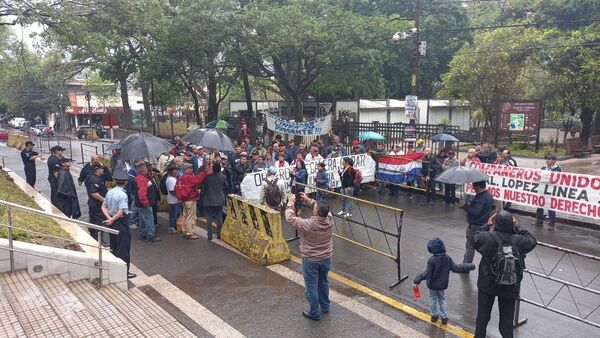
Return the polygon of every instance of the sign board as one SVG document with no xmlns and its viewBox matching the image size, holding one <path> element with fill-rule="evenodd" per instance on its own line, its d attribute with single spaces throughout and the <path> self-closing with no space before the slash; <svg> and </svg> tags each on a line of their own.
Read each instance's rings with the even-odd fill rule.
<svg viewBox="0 0 600 338">
<path fill-rule="evenodd" d="M 413 95 L 407 95 L 405 98 L 405 117 L 408 119 L 415 119 L 416 117 L 416 112 L 418 101 L 418 97 Z"/>
<path fill-rule="evenodd" d="M 516 132 L 537 133 L 539 129 L 540 109 L 540 102 L 526 101 L 521 101 L 517 102 L 501 102 L 500 107 L 498 125 L 498 130 L 506 132 Z"/>
<path fill-rule="evenodd" d="M 409 125 L 404 125 L 403 132 L 403 139 L 404 141 L 415 142 L 417 137 L 416 128 L 417 127 L 413 124 L 407 124 Z"/>
<path fill-rule="evenodd" d="M 332 124 L 331 114 L 311 121 L 301 122 L 290 121 L 274 115 L 270 113 L 265 113 L 268 129 L 276 132 L 290 134 L 290 135 L 307 136 L 317 136 L 325 134 L 328 134 L 331 129 L 331 122 Z"/>
</svg>

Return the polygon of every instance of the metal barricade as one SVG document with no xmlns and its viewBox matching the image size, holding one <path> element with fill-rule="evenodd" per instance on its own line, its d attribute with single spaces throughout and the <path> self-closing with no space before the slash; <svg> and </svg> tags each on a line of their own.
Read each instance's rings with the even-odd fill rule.
<svg viewBox="0 0 600 338">
<path fill-rule="evenodd" d="M 335 218 L 343 222 L 335 222 L 333 236 L 346 242 L 357 246 L 381 256 L 392 259 L 396 265 L 397 273 L 397 280 L 389 286 L 392 288 L 398 285 L 408 277 L 401 272 L 401 246 L 402 224 L 404 211 L 401 209 L 361 199 L 356 197 L 343 195 L 334 191 L 326 190 L 296 182 L 295 184 L 305 187 L 307 193 L 329 200 L 330 209 Z M 345 198 L 350 200 L 353 205 L 354 212 L 352 216 L 346 217 L 335 213 Z M 287 240 L 287 242 L 299 239 L 297 230 L 296 236 Z"/>
<path fill-rule="evenodd" d="M 517 301 L 514 322 L 515 327 L 527 323 L 527 318 L 520 319 L 520 301 L 532 305 L 589 325 L 600 328 L 600 320 L 591 317 L 600 309 L 600 257 L 591 255 L 545 243 L 538 242 L 538 247 L 528 255 L 527 265 L 521 285 L 521 294 Z M 579 297 L 575 297 L 574 290 Z M 586 266 L 585 271 L 581 266 Z M 562 305 L 558 300 L 563 300 Z M 531 259 L 532 255 L 536 259 Z"/>
<path fill-rule="evenodd" d="M 81 153 L 81 160 L 80 164 L 84 164 L 88 162 L 92 155 L 97 155 L 98 153 L 98 146 L 84 143 L 80 143 Z"/>
<path fill-rule="evenodd" d="M 109 270 L 103 266 L 103 250 L 108 250 L 102 247 L 102 236 L 103 232 L 110 234 L 118 235 L 119 232 L 116 230 L 73 219 L 63 216 L 56 215 L 39 210 L 19 205 L 8 201 L 0 200 L 0 208 L 6 208 L 6 219 L 0 219 L 0 227 L 7 228 L 8 249 L 0 248 L 9 251 L 9 261 L 11 274 L 15 272 L 15 261 L 14 252 L 18 253 L 41 257 L 30 252 L 22 251 L 14 248 L 14 230 L 30 233 L 64 241 L 68 244 L 74 244 L 86 246 L 92 246 L 89 244 L 65 239 L 60 237 L 46 234 L 15 226 L 13 216 L 15 211 L 19 211 L 46 216 L 53 219 L 74 223 L 89 229 L 93 229 L 98 230 L 97 245 L 93 246 L 97 248 L 98 252 L 98 261 L 91 265 L 55 258 L 48 256 L 42 256 L 45 258 L 65 262 L 71 264 L 86 266 L 92 268 L 97 268 L 99 277 L 97 285 L 101 289 L 104 270 Z"/>
<path fill-rule="evenodd" d="M 33 141 L 41 152 L 45 152 L 50 153 L 50 149 L 54 146 L 59 145 L 65 149 L 62 155 L 72 158 L 73 154 L 72 147 L 72 141 L 70 137 L 66 136 L 55 135 L 53 136 L 35 136 L 37 141 Z"/>
</svg>

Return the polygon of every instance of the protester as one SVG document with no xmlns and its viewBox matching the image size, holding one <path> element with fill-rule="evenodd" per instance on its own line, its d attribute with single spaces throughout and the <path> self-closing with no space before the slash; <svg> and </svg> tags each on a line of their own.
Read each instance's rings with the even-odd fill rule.
<svg viewBox="0 0 600 338">
<path fill-rule="evenodd" d="M 86 190 L 88 197 L 88 202 L 87 200 L 89 219 L 91 224 L 101 225 L 105 218 L 101 208 L 103 202 L 108 190 L 107 190 L 103 176 L 105 168 L 101 163 L 95 162 L 90 166 L 92 173 L 87 176 L 84 183 L 85 183 Z M 89 231 L 90 235 L 95 239 L 97 239 L 98 230 L 90 228 Z"/>
<path fill-rule="evenodd" d="M 278 154 L 278 159 L 276 163 L 275 164 L 276 167 L 280 168 L 289 166 L 289 164 L 286 160 L 285 162 L 285 155 L 281 153 Z"/>
<path fill-rule="evenodd" d="M 138 239 L 145 240 L 147 239 L 150 242 L 160 242 L 162 239 L 156 236 L 155 231 L 155 224 L 153 214 L 152 206 L 156 201 L 158 197 L 158 190 L 154 188 L 154 186 L 150 180 L 150 175 L 146 163 L 142 162 L 136 166 L 135 187 L 135 201 L 134 201 L 138 211 L 139 223 Z"/>
<path fill-rule="evenodd" d="M 269 167 L 266 162 L 264 156 L 259 156 L 258 159 L 257 163 L 255 164 L 253 168 L 253 172 L 258 172 L 266 170 Z"/>
<path fill-rule="evenodd" d="M 416 276 L 413 281 L 413 285 L 419 285 L 422 280 L 426 280 L 429 291 L 430 299 L 430 306 L 431 322 L 436 322 L 440 316 L 443 325 L 447 324 L 448 320 L 448 316 L 445 291 L 448 287 L 450 271 L 457 273 L 464 273 L 475 269 L 475 265 L 471 263 L 467 264 L 455 264 L 451 257 L 446 254 L 446 249 L 443 241 L 440 238 L 436 237 L 428 241 L 427 246 L 428 250 L 433 256 L 428 259 L 426 271 Z M 439 305 L 439 313 L 438 310 L 438 303 Z"/>
<path fill-rule="evenodd" d="M 337 147 L 333 147 L 331 152 L 328 154 L 327 158 L 334 158 L 342 156 L 341 150 L 340 147 L 336 146 Z"/>
<path fill-rule="evenodd" d="M 135 179 L 137 175 L 137 166 L 143 164 L 143 160 L 135 160 L 132 167 L 128 171 L 128 176 L 127 193 L 130 195 L 128 200 L 130 213 L 128 215 L 129 228 L 133 230 L 138 229 L 140 221 L 138 210 L 135 202 L 137 198 L 135 195 L 137 190 L 136 187 Z"/>
<path fill-rule="evenodd" d="M 312 208 L 312 216 L 308 219 L 303 219 L 297 216 L 294 207 L 297 197 L 293 194 L 289 195 L 285 213 L 285 219 L 290 225 L 299 231 L 300 239 L 300 251 L 302 258 L 302 267 L 305 285 L 305 294 L 309 304 L 309 310 L 301 312 L 304 317 L 317 321 L 321 319 L 321 313 L 329 313 L 331 309 L 329 293 L 328 273 L 330 269 L 333 246 L 332 236 L 334 223 L 333 217 L 329 211 L 329 205 L 324 201 L 316 201 L 307 197 L 303 192 L 299 195 L 303 203 Z"/>
<path fill-rule="evenodd" d="M 69 218 L 77 219 L 81 216 L 81 212 L 76 187 L 70 171 L 71 162 L 70 158 L 63 157 L 60 159 L 61 169 L 58 173 L 56 187 L 57 191 L 56 196 L 58 204 L 57 208 L 63 212 Z"/>
<path fill-rule="evenodd" d="M 266 205 L 265 204 L 274 209 L 279 210 L 283 204 L 283 198 L 285 191 L 285 186 L 284 182 L 277 177 L 278 169 L 275 167 L 271 167 L 267 170 L 267 174 L 265 179 L 262 183 L 260 192 L 260 196 L 259 200 L 262 205 Z"/>
<path fill-rule="evenodd" d="M 159 170 L 161 173 L 165 173 L 166 170 L 170 163 L 172 163 L 175 157 L 167 152 L 163 153 L 159 156 L 157 166 Z M 114 164 L 112 168 L 116 167 Z"/>
<path fill-rule="evenodd" d="M 285 155 L 285 160 L 289 163 L 295 162 L 294 161 L 299 151 L 299 149 L 295 144 L 293 137 L 292 139 L 288 140 L 288 146 Z"/>
<path fill-rule="evenodd" d="M 205 167 L 206 171 L 199 172 L 198 175 L 193 175 L 193 165 L 189 164 L 184 164 L 183 168 L 184 170 L 184 175 L 179 177 L 176 184 L 175 190 L 176 198 L 182 202 L 185 221 L 184 231 L 183 236 L 188 239 L 193 240 L 200 238 L 193 232 L 196 221 L 196 207 L 199 196 L 198 187 L 205 179 L 208 174 L 212 173 L 212 167 Z"/>
<path fill-rule="evenodd" d="M 354 196 L 354 184 L 356 172 L 353 168 L 353 160 L 349 157 L 344 157 L 342 163 L 343 169 L 340 169 L 339 173 L 341 182 L 341 195 L 342 208 L 337 214 L 337 215 L 345 218 L 352 217 L 352 211 L 353 203 L 352 199 L 343 196 Z"/>
<path fill-rule="evenodd" d="M 504 154 L 508 162 L 508 164 L 507 165 L 515 167 L 517 167 L 517 163 L 515 159 L 512 156 L 512 154 L 510 150 L 507 149 L 503 151 L 503 156 Z"/>
<path fill-rule="evenodd" d="M 311 147 L 310 150 L 309 154 L 306 155 L 305 159 L 307 162 L 314 161 L 323 161 L 323 157 L 320 155 L 317 147 Z"/>
<path fill-rule="evenodd" d="M 545 171 L 558 172 L 562 172 L 562 170 L 557 164 L 557 156 L 552 154 L 545 157 L 546 161 L 546 166 L 541 167 L 541 170 Z M 556 218 L 556 211 L 548 209 L 548 230 L 554 230 L 555 226 Z M 537 208 L 536 213 L 536 220 L 532 225 L 538 226 L 542 226 L 544 221 L 544 208 Z"/>
<path fill-rule="evenodd" d="M 268 152 L 266 152 L 266 154 L 264 156 L 264 161 L 267 168 L 273 166 L 275 166 L 275 161 L 272 156 L 272 153 Z"/>
<path fill-rule="evenodd" d="M 90 162 L 85 164 L 83 168 L 81 169 L 80 174 L 78 178 L 78 185 L 81 186 L 85 182 L 86 178 L 94 173 L 93 166 L 95 164 L 100 164 L 103 168 L 103 173 L 101 177 L 104 185 L 108 181 L 112 181 L 112 176 L 110 170 L 100 162 L 100 156 L 94 153 L 90 158 Z"/>
<path fill-rule="evenodd" d="M 492 150 L 492 146 L 489 144 L 485 144 L 482 151 L 478 152 L 476 156 L 478 157 L 482 164 L 483 163 L 493 164 L 495 163 L 497 158 L 497 154 L 496 152 Z"/>
<path fill-rule="evenodd" d="M 449 156 L 449 154 L 452 150 L 452 147 L 453 143 L 451 142 L 445 142 L 444 147 L 439 153 L 437 156 L 438 159 L 440 164 L 443 165 L 445 161 Z"/>
<path fill-rule="evenodd" d="M 466 156 L 460 163 L 461 166 L 470 167 L 474 163 L 482 163 L 476 155 L 476 153 L 475 149 L 472 148 L 468 150 L 467 158 Z"/>
<path fill-rule="evenodd" d="M 151 187 L 156 194 L 156 197 L 151 205 L 153 217 L 153 221 L 156 229 L 159 227 L 158 218 L 158 205 L 160 201 L 160 191 L 158 182 L 157 182 L 154 174 L 160 172 L 154 168 L 150 162 L 145 161 L 148 171 L 148 178 L 152 186 L 148 188 L 150 189 Z"/>
<path fill-rule="evenodd" d="M 260 137 L 257 137 L 255 143 L 256 146 L 253 148 L 253 152 L 255 150 L 258 152 L 259 156 L 266 156 L 267 154 L 267 150 L 268 149 L 264 148 L 262 140 L 261 141 Z"/>
<path fill-rule="evenodd" d="M 397 156 L 405 155 L 405 153 L 402 149 L 401 151 L 401 145 L 399 144 L 395 144 L 393 148 L 388 154 L 388 155 Z"/>
<path fill-rule="evenodd" d="M 445 201 L 447 205 L 452 205 L 453 207 L 456 203 L 456 184 L 451 184 L 445 183 L 444 186 Z M 452 168 L 459 166 L 459 163 L 455 156 L 454 150 L 447 153 L 447 157 L 442 165 L 442 171 L 446 171 Z"/>
<path fill-rule="evenodd" d="M 415 152 L 424 152 L 426 148 L 425 145 L 425 140 L 423 139 L 418 139 L 416 142 L 417 145 L 415 149 Z"/>
<path fill-rule="evenodd" d="M 480 227 L 486 224 L 494 207 L 494 202 L 492 196 L 487 190 L 485 181 L 479 181 L 472 184 L 476 194 L 465 206 L 465 209 L 467 213 L 467 219 L 468 227 L 466 233 L 466 246 L 465 244 L 466 251 L 463 259 L 463 263 L 472 263 L 474 258 L 475 249 L 473 244 L 474 236 L 480 229 Z"/>
<path fill-rule="evenodd" d="M 254 151 L 253 149 L 250 154 L 249 164 L 252 169 L 252 171 L 256 164 L 258 164 L 259 156 L 258 151 Z"/>
<path fill-rule="evenodd" d="M 329 175 L 326 170 L 324 161 L 317 164 L 317 172 L 314 181 L 317 188 L 322 189 L 316 191 L 316 199 L 319 200 L 327 200 L 329 195 L 323 190 L 329 190 Z"/>
<path fill-rule="evenodd" d="M 503 338 L 513 338 L 513 323 L 515 312 L 515 305 L 520 293 L 520 286 L 525 266 L 526 254 L 532 251 L 537 244 L 536 239 L 526 230 L 521 228 L 511 213 L 501 210 L 474 236 L 474 247 L 482 256 L 480 263 L 477 283 L 478 291 L 478 306 L 476 323 L 475 338 L 486 338 L 487 328 L 495 300 L 498 296 L 499 322 L 499 330 Z M 495 224 L 494 231 L 489 230 L 491 223 Z"/>
<path fill-rule="evenodd" d="M 243 152 L 240 157 L 240 161 L 235 164 L 233 172 L 234 174 L 235 193 L 241 194 L 240 186 L 244 178 L 247 174 L 252 172 L 252 169 L 249 164 L 247 154 Z"/>
<path fill-rule="evenodd" d="M 195 174 L 196 174 L 201 170 L 202 170 L 208 159 L 208 156 L 205 155 L 203 146 L 197 146 L 190 160 L 193 166 L 194 175 Z"/>
<path fill-rule="evenodd" d="M 433 155 L 431 148 L 425 148 L 425 156 L 421 159 L 423 167 L 423 177 L 427 179 L 426 192 L 426 200 L 421 203 L 422 206 L 429 205 L 434 205 L 437 197 L 437 194 L 435 188 L 435 177 L 443 170 L 439 162 L 437 157 Z"/>
<path fill-rule="evenodd" d="M 57 208 L 59 204 L 57 193 L 57 180 L 59 172 L 62 168 L 60 160 L 63 156 L 63 151 L 66 149 L 57 144 L 50 149 L 52 155 L 47 159 L 48 175 L 48 180 L 50 185 L 51 191 L 51 203 Z"/>
<path fill-rule="evenodd" d="M 129 271 L 130 265 L 130 256 L 131 236 L 127 220 L 129 211 L 128 204 L 128 195 L 124 188 L 128 181 L 128 174 L 125 166 L 114 167 L 114 177 L 116 186 L 107 193 L 101 208 L 105 218 L 103 224 L 119 232 L 118 235 L 110 234 L 110 247 L 112 254 L 123 260 L 127 266 L 127 278 L 129 279 L 137 276 Z"/>
<path fill-rule="evenodd" d="M 35 159 L 45 160 L 44 156 L 40 155 L 35 151 L 33 149 L 34 143 L 30 141 L 26 141 L 25 146 L 21 153 L 21 158 L 24 165 L 24 170 L 26 178 L 26 181 L 30 186 L 35 188 L 36 178 L 36 166 Z"/>
<path fill-rule="evenodd" d="M 294 168 L 290 172 L 291 182 L 290 187 L 291 185 L 291 192 L 297 195 L 300 193 L 305 191 L 305 186 L 308 180 L 308 173 L 306 169 L 305 162 L 302 160 L 298 160 L 295 164 Z M 301 207 L 300 201 L 298 199 L 297 204 L 297 209 Z"/>
<path fill-rule="evenodd" d="M 213 236 L 212 225 L 213 220 L 216 223 L 217 227 L 216 235 L 217 239 L 221 239 L 221 230 L 223 223 L 223 207 L 225 203 L 225 195 L 224 193 L 226 181 L 226 176 L 221 171 L 221 165 L 218 163 L 212 163 L 212 173 L 207 175 L 203 183 L 205 198 L 204 204 L 206 209 L 206 216 L 207 238 L 210 242 Z"/>
<path fill-rule="evenodd" d="M 168 233 L 172 234 L 177 232 L 176 226 L 178 218 L 181 212 L 181 201 L 179 201 L 175 195 L 175 186 L 177 181 L 178 175 L 178 170 L 176 166 L 171 166 L 165 169 L 165 175 L 169 175 L 166 179 L 167 200 L 169 217 L 169 225 Z"/>
</svg>

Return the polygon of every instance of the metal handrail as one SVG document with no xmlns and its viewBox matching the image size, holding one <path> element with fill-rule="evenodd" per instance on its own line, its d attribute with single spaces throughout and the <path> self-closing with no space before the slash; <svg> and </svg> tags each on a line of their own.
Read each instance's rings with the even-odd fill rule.
<svg viewBox="0 0 600 338">
<path fill-rule="evenodd" d="M 9 156 L 2 153 L 0 153 L 1 160 L 2 164 L 2 168 L 5 168 L 5 158 Z"/>
<path fill-rule="evenodd" d="M 98 231 L 98 235 L 97 239 L 98 243 L 97 247 L 98 251 L 98 264 L 95 266 L 98 270 L 98 287 L 102 288 L 103 270 L 109 270 L 103 267 L 103 260 L 102 233 L 105 232 L 110 234 L 117 235 L 119 231 L 105 227 L 57 215 L 43 211 L 20 205 L 11 202 L 0 200 L 0 206 L 7 206 L 7 217 L 8 225 L 0 225 L 8 227 L 7 228 L 8 241 L 9 247 L 8 246 L 11 273 L 15 273 L 14 252 L 35 256 L 42 257 L 39 255 L 14 249 L 13 236 L 13 230 L 16 229 L 37 234 L 41 234 L 38 232 L 13 226 L 13 209 L 17 209 L 67 222 L 71 222 L 85 227 L 89 229 L 94 229 Z M 63 239 L 67 242 L 82 245 L 93 246 L 86 243 Z M 86 264 L 74 263 L 74 264 L 92 267 Z M 49 258 L 54 260 L 63 261 L 65 260 L 54 258 Z M 57 236 L 47 235 L 43 234 L 46 236 L 57 238 Z M 50 257 L 42 256 L 46 258 Z"/>
<path fill-rule="evenodd" d="M 96 248 L 97 246 L 95 245 L 79 242 L 61 237 L 47 234 L 40 232 L 32 230 L 14 226 L 12 226 L 13 231 L 14 230 L 19 230 L 25 232 L 31 233 L 37 235 L 41 235 L 46 237 L 51 238 L 57 239 L 66 242 L 65 244 L 76 244 Z M 8 228 L 8 224 L 0 224 L 0 227 L 4 227 Z M 105 248 L 103 248 L 103 250 L 108 250 Z"/>
</svg>

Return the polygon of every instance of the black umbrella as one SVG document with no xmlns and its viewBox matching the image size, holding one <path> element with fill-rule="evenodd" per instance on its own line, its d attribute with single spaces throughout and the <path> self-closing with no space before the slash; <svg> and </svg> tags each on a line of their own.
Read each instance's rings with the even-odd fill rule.
<svg viewBox="0 0 600 338">
<path fill-rule="evenodd" d="M 216 149 L 223 151 L 233 151 L 233 144 L 230 138 L 225 134 L 215 129 L 200 128 L 192 131 L 183 137 L 183 140 L 190 142 L 194 144 L 209 148 Z"/>
<path fill-rule="evenodd" d="M 449 184 L 462 184 L 466 183 L 482 181 L 486 181 L 488 177 L 486 174 L 474 168 L 462 166 L 459 166 L 448 169 L 435 178 L 435 182 L 436 181 Z"/>
<path fill-rule="evenodd" d="M 118 159 L 125 160 L 148 158 L 159 155 L 172 149 L 173 145 L 169 141 L 152 135 L 147 133 L 140 132 L 129 136 L 119 142 L 121 148 L 121 152 Z"/>
</svg>

